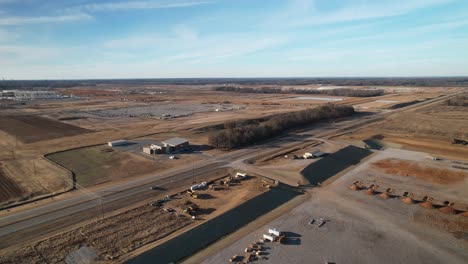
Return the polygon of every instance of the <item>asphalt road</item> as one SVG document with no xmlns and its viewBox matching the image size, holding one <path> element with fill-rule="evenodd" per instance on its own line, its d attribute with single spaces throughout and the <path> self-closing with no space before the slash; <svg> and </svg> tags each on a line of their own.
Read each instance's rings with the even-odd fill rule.
<svg viewBox="0 0 468 264">
<path fill-rule="evenodd" d="M 335 124 L 322 125 L 306 131 L 301 131 L 295 134 L 276 138 L 265 143 L 234 151 L 168 171 L 118 184 L 93 192 L 85 192 L 70 198 L 53 202 L 0 218 L 0 248 L 4 248 L 66 228 L 85 220 L 103 216 L 107 213 L 131 205 L 155 195 L 155 192 L 161 192 L 183 186 L 190 186 L 194 178 L 198 181 L 206 180 L 204 176 L 212 173 L 221 168 L 236 164 L 248 158 L 275 150 L 308 138 L 297 136 L 305 132 L 316 137 L 324 137 L 356 129 L 378 120 L 384 116 L 425 106 L 456 95 L 452 94 L 402 108 L 362 118 L 359 120 L 351 119 Z M 149 186 L 158 186 L 164 189 L 159 191 L 150 190 Z"/>
</svg>

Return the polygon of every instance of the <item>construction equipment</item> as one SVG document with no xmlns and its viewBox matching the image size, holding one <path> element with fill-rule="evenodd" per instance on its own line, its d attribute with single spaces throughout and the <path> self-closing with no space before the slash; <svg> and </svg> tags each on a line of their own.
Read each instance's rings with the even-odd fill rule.
<svg viewBox="0 0 468 264">
<path fill-rule="evenodd" d="M 193 192 L 194 191 L 198 189 L 202 189 L 202 188 L 206 187 L 207 183 L 206 182 L 202 182 L 202 183 L 191 186 L 190 190 Z"/>
<path fill-rule="evenodd" d="M 276 242 L 280 243 L 281 245 L 283 243 L 286 238 L 286 236 L 285 235 L 281 235 L 277 238 Z"/>
<path fill-rule="evenodd" d="M 276 237 L 274 235 L 264 234 L 263 233 L 263 237 L 264 241 L 271 241 L 271 242 L 275 241 Z"/>
<path fill-rule="evenodd" d="M 274 228 L 272 229 L 268 229 L 268 232 L 270 235 L 279 236 L 281 235 L 281 233 L 278 228 Z"/>
<path fill-rule="evenodd" d="M 210 184 L 209 186 L 209 190 L 210 189 L 214 191 L 216 191 L 220 188 L 218 186 L 214 184 Z"/>
<path fill-rule="evenodd" d="M 425 201 L 430 202 L 431 202 L 435 199 L 432 197 L 430 197 L 426 195 L 426 197 L 425 195 L 422 199 L 422 201 L 427 202 Z"/>
<path fill-rule="evenodd" d="M 242 179 L 246 178 L 247 175 L 248 174 L 244 173 L 237 172 L 235 176 L 235 178 Z"/>
<path fill-rule="evenodd" d="M 323 225 L 326 221 L 325 219 L 321 218 L 318 219 L 320 220 L 317 220 L 313 218 L 309 221 L 309 225 L 313 225 L 317 227 L 319 227 L 323 226 Z"/>
<path fill-rule="evenodd" d="M 243 261 L 244 263 L 248 263 L 256 260 L 256 256 L 255 255 L 250 253 L 246 253 L 244 256 L 244 260 Z"/>
<path fill-rule="evenodd" d="M 314 224 L 318 227 L 321 227 L 325 222 L 326 221 L 322 218 L 321 218 Z"/>
</svg>

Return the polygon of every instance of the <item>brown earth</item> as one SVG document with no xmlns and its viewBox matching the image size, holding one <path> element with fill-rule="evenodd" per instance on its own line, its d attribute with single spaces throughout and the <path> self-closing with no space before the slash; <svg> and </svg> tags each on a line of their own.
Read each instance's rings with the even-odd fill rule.
<svg viewBox="0 0 468 264">
<path fill-rule="evenodd" d="M 148 174 L 154 172 L 161 172 L 175 166 L 183 165 L 201 159 L 196 155 L 184 155 L 179 159 L 172 160 L 154 161 L 130 152 L 119 151 L 105 145 L 76 149 L 47 155 L 47 158 L 56 162 L 66 168 L 75 173 L 77 184 L 87 187 L 114 180 Z"/>
<path fill-rule="evenodd" d="M 89 130 L 85 129 L 61 122 L 39 116 L 29 115 L 21 115 L 17 116 L 0 116 L 0 130 L 2 130 L 24 143 L 31 143 L 51 139 L 77 135 L 92 132 Z"/>
<path fill-rule="evenodd" d="M 29 159 L 17 159 L 2 161 L 2 171 L 10 180 L 14 181 L 15 185 L 21 190 L 11 198 L 9 203 L 31 199 L 55 193 L 59 193 L 68 190 L 72 187 L 70 183 L 71 179 L 70 175 L 63 169 L 49 162 L 43 158 L 33 158 Z M 4 205 L 9 202 L 2 202 L 0 205 Z"/>
<path fill-rule="evenodd" d="M 468 175 L 468 173 L 453 170 L 443 169 L 433 167 L 425 166 L 424 167 L 416 163 L 412 163 L 412 162 L 394 159 L 385 159 L 372 163 L 373 166 L 382 170 L 387 174 L 404 176 L 408 177 L 409 176 L 426 181 L 428 181 L 440 184 L 450 184 L 460 182 L 464 180 Z"/>
<path fill-rule="evenodd" d="M 80 87 L 61 89 L 62 93 L 80 95 L 87 98 L 74 100 L 31 101 L 24 105 L 17 104 L 13 107 L 3 110 L 0 120 L 0 147 L 6 151 L 0 152 L 0 163 L 11 163 L 9 177 L 27 191 L 23 198 L 30 197 L 29 189 L 32 193 L 42 193 L 47 190 L 40 186 L 57 185 L 48 191 L 55 192 L 58 186 L 63 185 L 62 178 L 43 170 L 38 170 L 33 174 L 23 174 L 22 169 L 15 169 L 15 165 L 28 166 L 30 160 L 40 160 L 46 154 L 69 149 L 106 143 L 107 141 L 121 139 L 133 139 L 143 137 L 156 137 L 165 133 L 177 134 L 199 144 L 206 144 L 209 131 L 197 131 L 198 128 L 220 124 L 228 120 L 259 118 L 273 114 L 312 108 L 328 102 L 312 100 L 295 100 L 296 94 L 254 94 L 218 92 L 212 90 L 213 85 L 98 85 L 94 87 Z M 220 112 L 200 112 L 189 116 L 165 120 L 142 117 L 107 118 L 103 117 L 83 115 L 88 110 L 122 108 L 155 104 L 161 101 L 170 101 L 176 109 L 180 104 L 222 104 L 227 103 L 243 105 L 244 109 Z M 437 96 L 447 92 L 446 88 L 426 88 L 410 89 L 404 93 L 401 88 L 394 91 L 391 87 L 386 90 L 385 98 L 397 94 L 401 97 L 415 99 Z M 373 101 L 378 98 L 349 98 L 337 104 L 358 104 Z M 96 183 L 113 179 L 112 173 L 108 168 L 102 176 L 106 179 L 97 179 Z M 154 170 L 159 170 L 166 166 L 171 168 L 180 165 L 174 162 L 168 165 L 159 164 Z M 128 171 L 139 171 L 138 167 L 127 164 L 123 166 Z M 16 130 L 24 133 L 15 138 Z M 36 178 L 45 179 L 42 184 L 37 182 Z M 220 154 L 215 150 L 210 150 L 211 154 Z M 124 177 L 125 171 L 116 171 Z M 133 176 L 141 176 L 136 172 Z M 110 165 L 104 163 L 101 167 Z M 60 122 L 61 118 L 67 122 Z M 21 144 L 22 140 L 28 144 Z"/>
<path fill-rule="evenodd" d="M 171 214 L 150 206 L 144 206 L 120 214 L 116 216 L 95 222 L 82 227 L 33 244 L 2 255 L 0 263 L 64 263 L 65 259 L 67 255 L 85 245 L 95 250 L 101 260 L 116 258 L 143 245 L 159 239 L 166 236 L 170 233 L 187 225 L 193 222 L 188 217 Z"/>
<path fill-rule="evenodd" d="M 174 232 L 185 231 L 190 228 L 225 212 L 265 191 L 259 178 L 251 177 L 238 183 L 228 186 L 224 186 L 216 191 L 208 189 L 197 191 L 198 199 L 190 198 L 185 191 L 171 197 L 171 201 L 164 203 L 164 208 L 170 208 L 176 210 L 172 214 L 161 209 L 147 204 L 156 198 L 142 202 L 140 206 L 130 210 L 125 210 L 115 215 L 89 223 L 36 242 L 30 242 L 0 251 L 0 263 L 63 263 L 68 255 L 83 246 L 87 246 L 95 251 L 98 256 L 98 261 L 103 261 L 107 263 L 110 259 L 116 260 L 127 255 L 139 248 L 155 246 L 163 238 Z M 198 205 L 199 209 L 195 213 L 198 220 L 194 222 L 183 210 L 186 201 Z M 230 175 L 227 171 L 225 177 Z"/>
<path fill-rule="evenodd" d="M 468 112 L 465 107 L 453 106 L 448 106 L 445 101 L 436 103 L 389 116 L 382 121 L 377 122 L 358 130 L 339 137 L 339 139 L 349 140 L 353 141 L 369 139 L 376 135 L 380 135 L 384 143 L 395 143 L 400 145 L 399 148 L 411 150 L 422 151 L 439 156 L 458 159 L 466 159 L 468 156 L 468 148 L 465 146 L 452 144 L 453 138 L 468 139 Z M 416 95 L 407 95 L 413 98 Z M 419 96 L 424 99 L 424 94 Z"/>
<path fill-rule="evenodd" d="M 19 197 L 23 194 L 23 190 L 13 181 L 6 175 L 1 167 L 1 163 L 0 165 L 0 204 L 6 203 L 12 199 L 15 198 Z"/>
</svg>

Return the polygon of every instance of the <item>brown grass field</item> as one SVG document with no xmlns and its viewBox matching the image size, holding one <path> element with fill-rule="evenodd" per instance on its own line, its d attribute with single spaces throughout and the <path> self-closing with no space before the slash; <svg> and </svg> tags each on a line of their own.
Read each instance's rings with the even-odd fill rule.
<svg viewBox="0 0 468 264">
<path fill-rule="evenodd" d="M 457 171 L 426 166 L 402 160 L 392 159 L 385 159 L 373 163 L 373 166 L 383 170 L 386 174 L 394 174 L 402 176 L 411 177 L 440 184 L 446 184 L 459 183 L 468 177 L 468 173 L 461 171 Z"/>
<path fill-rule="evenodd" d="M 43 164 L 42 157 L 46 154 L 105 143 L 111 140 L 140 138 L 141 137 L 163 140 L 173 135 L 188 138 L 191 142 L 202 145 L 207 143 L 209 131 L 197 131 L 198 128 L 222 124 L 227 120 L 261 118 L 269 115 L 311 108 L 328 103 L 328 101 L 312 100 L 296 100 L 301 94 L 255 94 L 213 91 L 211 85 L 171 85 L 104 85 L 96 87 L 78 87 L 57 90 L 65 93 L 84 97 L 84 99 L 65 101 L 58 100 L 33 102 L 5 109 L 0 117 L 0 146 L 7 151 L 0 152 L 0 161 L 8 166 L 10 179 L 16 182 L 25 192 L 24 197 L 32 197 L 38 194 L 51 193 L 64 189 L 62 176 L 63 172 L 47 172 L 48 165 Z M 128 153 L 99 153 L 94 149 L 63 153 L 55 155 L 58 162 L 79 175 L 78 180 L 87 186 L 122 178 L 129 178 L 147 173 L 160 171 L 181 165 L 177 162 L 152 164 L 147 160 L 143 160 Z M 89 114 L 90 111 L 119 109 L 124 112 L 134 107 L 157 107 L 162 103 L 169 104 L 176 110 L 187 105 L 201 106 L 205 104 L 240 105 L 244 108 L 217 112 L 213 111 L 195 112 L 189 115 L 165 120 L 142 116 L 134 116 L 106 117 Z M 357 106 L 379 100 L 394 100 L 400 102 L 433 98 L 447 93 L 447 88 L 400 88 L 396 90 L 388 86 L 384 96 L 365 98 L 346 97 L 344 101 L 337 101 L 337 104 L 349 104 Z M 370 107 L 364 111 L 375 112 L 382 111 L 382 106 Z M 30 160 L 37 160 L 36 166 L 45 168 L 33 170 Z M 313 84 L 304 87 L 312 89 L 318 86 Z M 36 178 L 44 179 L 39 183 Z M 458 121 L 457 126 L 464 123 Z M 402 124 L 394 123 L 397 127 Z"/>
<path fill-rule="evenodd" d="M 51 154 L 46 157 L 56 162 L 75 173 L 77 183 L 86 187 L 121 178 L 130 177 L 149 173 L 154 171 L 158 171 L 168 168 L 167 164 L 163 163 L 156 163 L 144 158 L 131 153 L 117 151 L 105 145 L 89 147 Z"/>
<path fill-rule="evenodd" d="M 1 167 L 1 163 L 0 165 L 0 204 L 6 203 L 10 201 L 12 199 L 20 197 L 23 193 L 23 190 L 13 181 L 6 175 Z"/>
<path fill-rule="evenodd" d="M 452 106 L 447 106 L 444 101 L 439 103 L 411 111 L 397 114 L 390 116 L 379 122 L 375 123 L 351 133 L 339 137 L 339 139 L 352 140 L 364 140 L 378 136 L 385 142 L 400 144 L 402 148 L 423 151 L 434 155 L 453 158 L 464 159 L 468 158 L 468 150 L 465 146 L 450 144 L 454 138 L 464 139 L 468 140 L 468 113 L 466 107 Z"/>
<path fill-rule="evenodd" d="M 207 189 L 197 192 L 203 198 L 195 199 L 190 198 L 185 192 L 172 196 L 171 200 L 163 205 L 167 208 L 174 208 L 176 214 L 166 212 L 147 204 L 151 201 L 155 201 L 156 197 L 142 203 L 136 207 L 103 219 L 92 219 L 91 223 L 61 233 L 40 241 L 28 242 L 27 246 L 19 247 L 13 250 L 3 250 L 0 254 L 0 263 L 63 263 L 69 254 L 85 245 L 93 249 L 97 253 L 99 262 L 107 263 L 112 259 L 118 263 L 120 258 L 131 252 L 155 242 L 185 227 L 190 228 L 223 213 L 247 200 L 267 190 L 261 184 L 260 179 L 252 177 L 237 184 L 215 191 Z M 181 211 L 185 201 L 189 201 L 196 204 L 200 207 L 196 213 L 198 221 L 191 220 L 189 216 Z M 224 171 L 222 175 L 226 177 L 230 174 Z"/>
<path fill-rule="evenodd" d="M 24 143 L 30 143 L 64 137 L 77 135 L 85 133 L 90 133 L 91 131 L 65 123 L 42 117 L 30 115 L 20 115 L 16 116 L 0 116 L 0 130 L 2 130 Z"/>
</svg>

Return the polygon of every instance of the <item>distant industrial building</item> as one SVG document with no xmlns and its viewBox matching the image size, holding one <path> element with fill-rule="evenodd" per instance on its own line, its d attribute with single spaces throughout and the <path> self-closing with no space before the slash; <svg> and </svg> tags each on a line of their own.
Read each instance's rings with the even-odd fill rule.
<svg viewBox="0 0 468 264">
<path fill-rule="evenodd" d="M 155 143 L 150 145 L 142 148 L 144 153 L 153 155 L 154 154 L 160 154 L 165 153 L 165 148 L 163 144 Z"/>
<path fill-rule="evenodd" d="M 160 143 L 154 143 L 150 145 L 143 147 L 143 151 L 144 153 L 152 155 L 157 154 L 165 154 L 183 151 L 188 149 L 189 147 L 189 142 L 187 139 L 181 138 L 171 138 L 159 144 Z"/>
<path fill-rule="evenodd" d="M 117 141 L 112 141 L 108 142 L 108 146 L 111 147 L 119 146 L 123 146 L 128 144 L 128 141 L 126 140 L 115 140 Z"/>
<path fill-rule="evenodd" d="M 0 91 L 0 99 L 18 100 L 22 101 L 23 100 L 27 100 L 46 99 L 56 99 L 61 98 L 63 97 L 59 95 L 54 92 L 50 91 L 37 91 L 17 90 L 4 90 Z"/>
<path fill-rule="evenodd" d="M 189 141 L 187 139 L 181 138 L 172 138 L 170 139 L 162 142 L 162 143 L 166 149 L 166 152 L 170 152 L 187 149 L 189 145 Z"/>
</svg>

